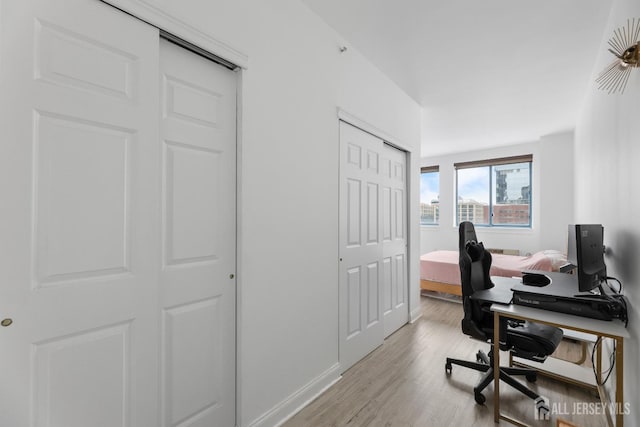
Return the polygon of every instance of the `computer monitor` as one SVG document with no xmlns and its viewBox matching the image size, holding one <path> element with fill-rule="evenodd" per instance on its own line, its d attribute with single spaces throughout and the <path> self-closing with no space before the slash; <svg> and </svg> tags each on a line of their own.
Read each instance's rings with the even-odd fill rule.
<svg viewBox="0 0 640 427">
<path fill-rule="evenodd" d="M 568 240 L 567 261 L 576 266 L 579 288 L 579 292 L 587 292 L 599 287 L 606 276 L 606 267 L 604 259 L 603 226 L 600 224 L 571 224 L 568 228 Z"/>
</svg>

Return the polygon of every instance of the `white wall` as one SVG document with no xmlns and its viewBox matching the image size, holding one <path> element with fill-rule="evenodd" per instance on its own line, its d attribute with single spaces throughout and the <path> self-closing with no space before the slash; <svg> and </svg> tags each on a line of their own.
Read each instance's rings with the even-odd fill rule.
<svg viewBox="0 0 640 427">
<path fill-rule="evenodd" d="M 247 68 L 241 72 L 241 118 L 239 158 L 238 357 L 238 425 L 274 425 L 338 377 L 338 190 L 339 150 L 337 108 L 341 109 L 381 130 L 410 151 L 410 235 L 418 236 L 420 108 L 350 46 L 343 54 L 338 48 L 344 44 L 338 35 L 298 0 L 191 0 L 178 2 L 167 0 L 112 0 L 128 10 L 169 14 L 163 20 L 169 24 L 176 18 L 201 33 L 199 38 L 215 46 L 219 41 L 223 44 L 221 52 L 246 60 Z M 413 258 L 410 262 L 410 311 L 419 312 L 418 269 L 419 238 L 409 240 Z"/>
<path fill-rule="evenodd" d="M 588 90 L 576 130 L 575 151 L 575 221 L 585 223 L 602 223 L 605 231 L 605 244 L 610 248 L 606 260 L 609 275 L 620 278 L 625 286 L 625 292 L 630 304 L 630 323 L 628 329 L 632 337 L 625 342 L 624 352 L 625 388 L 624 392 L 625 400 L 631 403 L 632 413 L 625 418 L 625 426 L 640 426 L 640 387 L 638 380 L 640 373 L 640 269 L 638 261 L 640 257 L 640 229 L 638 225 L 640 202 L 637 171 L 640 160 L 640 69 L 633 69 L 624 95 L 611 95 L 597 89 L 594 83 Z M 594 71 L 594 77 L 612 61 L 612 56 L 607 51 L 606 43 L 615 29 L 626 24 L 628 18 L 640 18 L 640 3 L 636 0 L 615 0 L 607 28 L 603 36 L 599 59 Z"/>
<path fill-rule="evenodd" d="M 440 165 L 440 224 L 436 226 L 421 226 L 421 240 L 420 253 L 426 253 L 433 250 L 457 250 L 458 240 L 457 224 L 455 222 L 455 202 L 456 188 L 454 163 L 529 154 L 533 154 L 532 229 L 513 229 L 476 227 L 477 236 L 488 247 L 495 248 L 518 249 L 523 254 L 549 249 L 566 251 L 566 240 L 567 226 L 573 217 L 573 161 L 572 157 L 573 145 L 573 131 L 541 137 L 538 141 L 485 150 L 453 154 L 421 159 L 422 166 Z"/>
</svg>

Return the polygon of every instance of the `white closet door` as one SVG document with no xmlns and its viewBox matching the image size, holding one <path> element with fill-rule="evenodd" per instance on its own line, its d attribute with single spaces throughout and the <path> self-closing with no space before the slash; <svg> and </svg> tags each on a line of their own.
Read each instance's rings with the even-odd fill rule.
<svg viewBox="0 0 640 427">
<path fill-rule="evenodd" d="M 342 371 L 346 370 L 382 343 L 384 338 L 408 321 L 406 254 L 406 153 L 386 145 L 383 140 L 346 123 L 340 122 L 340 238 L 339 297 L 340 329 L 339 358 Z"/>
<path fill-rule="evenodd" d="M 157 316 L 159 256 L 153 256 L 159 249 L 159 210 L 158 87 L 158 30 L 97 1 L 65 0 L 64 4 L 48 0 L 1 2 L 1 116 L 3 132 L 0 159 L 2 204 L 0 290 L 0 317 L 13 319 L 12 325 L 0 329 L 0 425 L 13 427 L 52 426 L 76 427 L 157 426 L 158 381 Z"/>
<path fill-rule="evenodd" d="M 340 122 L 340 156 L 341 160 L 340 177 L 340 237 L 339 295 L 340 332 L 339 359 L 343 372 L 382 343 L 384 336 L 381 299 L 382 295 L 382 245 L 380 172 L 381 154 L 384 145 L 383 141 L 346 123 Z"/>
<path fill-rule="evenodd" d="M 162 288 L 162 378 L 163 426 L 233 426 L 235 422 L 235 258 L 236 219 L 235 182 L 236 158 L 235 145 L 236 73 L 162 39 L 160 52 L 161 62 L 163 181 L 163 243 L 161 284 Z"/>
<path fill-rule="evenodd" d="M 382 270 L 383 274 L 382 287 L 382 301 L 384 317 L 384 334 L 385 338 L 409 321 L 408 301 L 407 242 L 407 216 L 406 179 L 407 175 L 406 166 L 406 153 L 389 145 L 385 144 L 381 153 L 382 229 Z"/>
<path fill-rule="evenodd" d="M 0 425 L 15 427 L 234 426 L 235 420 L 235 252 L 235 75 L 207 61 L 207 72 L 200 63 L 203 59 L 174 47 L 161 51 L 158 30 L 96 0 L 65 0 L 64 5 L 48 0 L 0 3 L 0 124 L 3 131 L 0 161 L 3 220 L 0 224 L 0 319 L 5 326 L 0 328 Z M 219 81 L 218 86 L 199 80 L 203 73 Z"/>
</svg>

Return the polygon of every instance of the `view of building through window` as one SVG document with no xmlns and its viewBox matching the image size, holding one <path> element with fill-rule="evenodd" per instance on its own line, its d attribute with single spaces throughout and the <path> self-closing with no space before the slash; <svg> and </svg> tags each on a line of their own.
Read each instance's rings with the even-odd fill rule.
<svg viewBox="0 0 640 427">
<path fill-rule="evenodd" d="M 499 160 L 494 164 L 481 164 L 484 162 L 476 162 L 470 166 L 466 165 L 460 166 L 456 164 L 457 180 L 457 222 L 470 221 L 477 225 L 516 226 L 531 226 L 531 159 L 526 157 L 526 161 L 522 161 L 515 163 L 507 163 Z"/>
<path fill-rule="evenodd" d="M 458 224 L 463 221 L 470 221 L 477 225 L 494 226 L 531 227 L 531 175 L 532 155 L 526 155 L 517 157 L 460 163 L 455 164 L 457 193 L 456 218 Z M 439 166 L 430 166 L 421 168 L 420 193 L 420 225 L 438 225 L 440 221 L 439 178 Z"/>
<path fill-rule="evenodd" d="M 495 187 L 493 205 L 493 224 L 498 225 L 530 225 L 530 220 L 531 180 L 530 163 L 520 163 L 516 164 L 493 166 Z"/>
<path fill-rule="evenodd" d="M 422 168 L 421 174 L 420 193 L 420 215 L 422 225 L 435 225 L 439 223 L 439 172 L 438 167 L 431 167 L 427 168 Z"/>
</svg>

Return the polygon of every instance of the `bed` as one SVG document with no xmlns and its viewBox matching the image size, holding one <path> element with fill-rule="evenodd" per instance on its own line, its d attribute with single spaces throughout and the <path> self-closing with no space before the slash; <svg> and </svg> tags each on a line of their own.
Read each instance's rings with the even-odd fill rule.
<svg viewBox="0 0 640 427">
<path fill-rule="evenodd" d="M 432 291 L 461 296 L 460 273 L 458 262 L 459 255 L 457 251 L 438 250 L 422 255 L 420 259 L 420 284 L 421 290 Z M 558 251 L 546 250 L 527 256 L 521 256 L 492 253 L 492 262 L 490 274 L 494 276 L 517 277 L 521 276 L 523 270 L 558 271 L 562 265 L 566 264 L 566 257 Z"/>
</svg>

